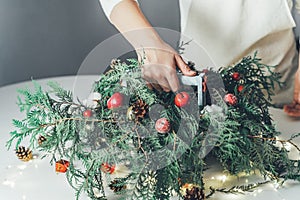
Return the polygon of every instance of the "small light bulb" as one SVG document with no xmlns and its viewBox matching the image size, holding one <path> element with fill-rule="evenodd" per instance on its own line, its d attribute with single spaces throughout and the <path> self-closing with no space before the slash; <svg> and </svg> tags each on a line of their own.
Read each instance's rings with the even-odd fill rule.
<svg viewBox="0 0 300 200">
<path fill-rule="evenodd" d="M 280 186 L 279 183 L 276 183 L 273 185 L 275 190 L 276 190 L 276 192 L 279 187 Z"/>
<path fill-rule="evenodd" d="M 219 177 L 219 180 L 223 182 L 223 184 L 226 180 L 228 178 L 224 175 L 223 175 Z"/>
<path fill-rule="evenodd" d="M 21 170 L 27 169 L 25 168 L 28 166 L 25 165 L 19 165 L 17 168 Z"/>
<path fill-rule="evenodd" d="M 284 147 L 287 151 L 291 151 L 292 147 L 293 146 L 289 143 L 285 143 L 284 146 Z"/>
<path fill-rule="evenodd" d="M 261 189 L 258 189 L 257 192 L 260 193 L 264 190 Z"/>
<path fill-rule="evenodd" d="M 14 188 L 15 184 L 15 182 L 11 181 L 5 180 L 2 184 L 6 186 L 11 186 L 9 187 Z"/>
</svg>

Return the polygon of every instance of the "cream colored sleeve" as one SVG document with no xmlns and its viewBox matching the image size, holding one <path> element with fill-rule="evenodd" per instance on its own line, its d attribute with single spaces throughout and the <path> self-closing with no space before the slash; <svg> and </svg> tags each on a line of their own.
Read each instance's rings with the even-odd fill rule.
<svg viewBox="0 0 300 200">
<path fill-rule="evenodd" d="M 113 9 L 116 5 L 122 1 L 123 0 L 99 0 L 100 3 L 102 7 L 105 14 L 110 21 L 110 15 Z M 136 1 L 137 3 L 137 0 L 133 0 Z"/>
</svg>

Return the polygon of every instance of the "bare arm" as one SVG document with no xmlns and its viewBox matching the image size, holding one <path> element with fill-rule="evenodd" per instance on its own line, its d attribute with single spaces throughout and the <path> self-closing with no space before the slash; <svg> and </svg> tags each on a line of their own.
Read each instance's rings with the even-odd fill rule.
<svg viewBox="0 0 300 200">
<path fill-rule="evenodd" d="M 148 46 L 152 42 L 162 43 L 162 42 L 159 36 L 156 32 L 143 14 L 138 5 L 135 1 L 131 0 L 124 0 L 117 4 L 114 8 L 111 13 L 110 18 L 112 23 L 126 38 L 133 46 L 135 48 L 141 48 L 141 46 Z M 135 35 L 137 34 L 139 31 L 146 35 Z M 140 30 L 136 32 L 134 30 Z"/>
<path fill-rule="evenodd" d="M 142 52 L 145 52 L 145 58 L 144 62 L 145 64 L 142 69 L 143 76 L 151 85 L 153 87 L 159 90 L 162 89 L 166 91 L 177 91 L 179 88 L 179 84 L 176 72 L 176 65 L 185 75 L 192 76 L 197 73 L 190 69 L 175 50 L 163 41 L 155 30 L 143 14 L 136 2 L 132 0 L 123 0 L 113 8 L 110 17 L 112 23 L 125 37 L 137 51 L 138 55 L 142 55 Z"/>
</svg>

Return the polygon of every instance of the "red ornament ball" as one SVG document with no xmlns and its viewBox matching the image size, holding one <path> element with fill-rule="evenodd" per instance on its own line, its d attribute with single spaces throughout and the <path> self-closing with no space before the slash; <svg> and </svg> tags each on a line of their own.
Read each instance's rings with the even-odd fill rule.
<svg viewBox="0 0 300 200">
<path fill-rule="evenodd" d="M 239 85 L 237 89 L 238 92 L 241 92 L 244 88 L 244 86 L 243 85 Z"/>
<path fill-rule="evenodd" d="M 110 174 L 113 174 L 115 172 L 116 166 L 115 165 L 111 165 L 107 163 L 102 163 L 101 168 L 100 168 L 102 172 Z"/>
<path fill-rule="evenodd" d="M 62 160 L 57 161 L 55 167 L 56 172 L 63 173 L 65 173 L 68 169 L 68 168 L 70 165 L 69 161 L 64 160 L 60 159 Z"/>
<path fill-rule="evenodd" d="M 157 120 L 155 126 L 155 130 L 156 128 L 157 132 L 161 133 L 165 133 L 169 132 L 171 127 L 170 124 L 169 120 L 165 118 L 161 118 Z"/>
<path fill-rule="evenodd" d="M 176 106 L 181 108 L 182 107 L 186 107 L 184 106 L 188 105 L 189 101 L 190 101 L 190 97 L 188 93 L 186 92 L 181 92 L 177 94 L 176 95 L 174 101 L 174 102 Z"/>
<path fill-rule="evenodd" d="M 92 117 L 93 114 L 92 110 L 88 109 L 83 112 L 83 116 L 86 118 Z"/>
<path fill-rule="evenodd" d="M 107 104 L 108 109 L 112 109 L 120 107 L 123 105 L 124 96 L 120 93 L 119 92 L 115 93 L 108 99 Z"/>
<path fill-rule="evenodd" d="M 237 81 L 240 80 L 240 74 L 238 72 L 235 72 L 232 74 L 232 78 Z"/>
<path fill-rule="evenodd" d="M 238 100 L 237 101 L 237 97 L 232 94 L 228 93 L 230 94 L 226 94 L 224 97 L 224 101 L 230 105 L 235 105 L 236 104 Z"/>
</svg>

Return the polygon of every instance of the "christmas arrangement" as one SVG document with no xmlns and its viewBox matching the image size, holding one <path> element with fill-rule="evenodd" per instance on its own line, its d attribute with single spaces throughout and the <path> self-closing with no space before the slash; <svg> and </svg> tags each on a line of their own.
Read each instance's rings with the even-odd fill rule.
<svg viewBox="0 0 300 200">
<path fill-rule="evenodd" d="M 284 147 L 287 142 L 299 151 L 300 150 L 292 140 L 300 134 L 295 134 L 288 140 L 276 139 L 280 134 L 275 127 L 269 113 L 269 108 L 274 87 L 281 85 L 279 74 L 273 72 L 273 66 L 264 65 L 255 55 L 243 58 L 238 64 L 217 70 L 203 70 L 203 87 L 204 105 L 198 105 L 197 91 L 193 86 L 187 87 L 183 86 L 181 91 L 176 94 L 149 90 L 141 76 L 140 67 L 141 63 L 131 58 L 127 62 L 113 61 L 110 69 L 94 84 L 89 98 L 84 101 L 73 99 L 72 93 L 62 88 L 57 83 L 49 82 L 50 90 L 45 92 L 35 81 L 35 90 L 18 90 L 21 95 L 18 102 L 21 111 L 27 113 L 23 120 L 13 120 L 16 131 L 11 132 L 11 138 L 7 143 L 8 149 L 14 145 L 18 158 L 24 161 L 32 160 L 32 150 L 37 150 L 45 157 L 50 157 L 57 173 L 66 173 L 66 178 L 75 191 L 77 200 L 84 191 L 92 200 L 107 199 L 106 187 L 123 199 L 168 199 L 174 195 L 186 200 L 192 199 L 197 200 L 209 198 L 215 192 L 228 192 L 249 191 L 263 183 L 236 186 L 227 190 L 214 188 L 206 184 L 203 177 L 206 168 L 206 157 L 213 157 L 229 174 L 250 173 L 256 170 L 268 181 L 284 181 L 290 179 L 300 181 L 300 169 L 299 160 L 291 160 L 288 155 L 288 150 Z M 22 143 L 25 138 L 29 138 L 30 143 L 27 149 Z M 221 82 L 224 88 L 219 88 Z"/>
</svg>

